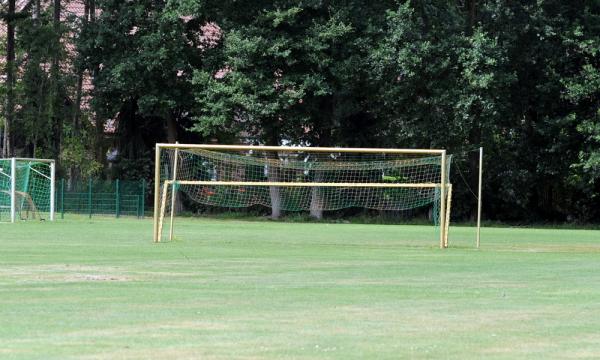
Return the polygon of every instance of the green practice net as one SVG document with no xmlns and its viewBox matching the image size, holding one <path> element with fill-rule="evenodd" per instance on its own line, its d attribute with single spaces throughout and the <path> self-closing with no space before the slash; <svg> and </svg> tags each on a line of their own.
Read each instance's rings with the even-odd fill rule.
<svg viewBox="0 0 600 360">
<path fill-rule="evenodd" d="M 17 159 L 15 165 L 15 174 L 12 170 L 12 159 L 0 159 L 0 222 L 6 222 L 11 221 L 11 199 L 14 193 L 14 202 L 15 206 L 16 220 L 25 220 L 32 219 L 44 220 L 50 217 L 51 205 L 51 169 L 49 163 L 32 160 L 23 160 Z M 15 188 L 13 193 L 12 189 L 12 177 L 15 176 Z"/>
<path fill-rule="evenodd" d="M 169 214 L 173 191 L 203 205 L 233 208 L 240 208 L 260 205 L 282 211 L 309 211 L 313 214 L 353 207 L 390 211 L 409 211 L 419 208 L 429 209 L 435 223 L 439 218 L 442 154 L 396 153 L 385 153 L 311 152 L 301 149 L 297 151 L 265 151 L 260 149 L 240 151 L 185 149 L 162 149 L 160 158 L 161 200 L 161 214 Z M 449 170 L 450 162 L 449 157 L 446 165 Z"/>
</svg>

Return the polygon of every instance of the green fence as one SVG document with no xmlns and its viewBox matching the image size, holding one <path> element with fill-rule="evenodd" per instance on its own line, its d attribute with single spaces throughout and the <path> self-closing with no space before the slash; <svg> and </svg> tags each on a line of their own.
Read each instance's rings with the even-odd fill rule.
<svg viewBox="0 0 600 360">
<path fill-rule="evenodd" d="M 56 211 L 64 218 L 64 213 L 73 213 L 89 215 L 90 219 L 93 215 L 105 215 L 118 217 L 123 216 L 137 216 L 139 219 L 143 217 L 146 204 L 147 184 L 146 180 L 132 181 L 110 180 L 90 180 L 72 183 L 68 186 L 67 180 L 63 179 L 58 182 L 56 192 Z"/>
</svg>

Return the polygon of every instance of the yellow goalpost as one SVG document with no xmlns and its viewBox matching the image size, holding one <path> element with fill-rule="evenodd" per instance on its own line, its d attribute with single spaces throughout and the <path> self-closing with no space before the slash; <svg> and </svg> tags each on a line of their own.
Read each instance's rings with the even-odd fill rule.
<svg viewBox="0 0 600 360">
<path fill-rule="evenodd" d="M 439 240 L 440 249 L 448 247 L 448 236 L 452 187 L 448 180 L 449 162 L 446 150 L 432 149 L 397 149 L 230 145 L 178 144 L 160 144 L 156 145 L 155 160 L 153 240 L 160 243 L 168 206 L 170 210 L 169 239 L 172 241 L 177 192 L 180 188 L 186 190 L 191 197 L 200 202 L 218 205 L 216 198 L 223 203 L 227 197 L 238 206 L 250 205 L 263 198 L 273 196 L 273 188 L 280 197 L 280 189 L 285 189 L 288 203 L 297 202 L 293 210 L 306 210 L 310 201 L 311 208 L 316 204 L 323 211 L 361 204 L 369 208 L 388 210 L 405 209 L 423 204 L 433 203 L 438 206 Z M 262 203 L 268 205 L 268 199 Z"/>
</svg>

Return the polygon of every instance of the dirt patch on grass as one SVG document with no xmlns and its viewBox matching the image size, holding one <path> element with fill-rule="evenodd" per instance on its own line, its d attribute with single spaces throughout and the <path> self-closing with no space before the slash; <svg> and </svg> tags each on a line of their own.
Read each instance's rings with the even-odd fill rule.
<svg viewBox="0 0 600 360">
<path fill-rule="evenodd" d="M 64 281 L 68 282 L 75 281 L 73 282 L 84 281 L 131 281 L 131 278 L 125 276 L 121 276 L 105 274 L 77 274 L 64 278 Z"/>
<path fill-rule="evenodd" d="M 582 253 L 586 254 L 591 253 L 600 253 L 600 246 L 594 245 L 554 244 L 535 245 L 527 244 L 523 244 L 518 246 L 512 246 L 507 249 L 499 249 L 494 251 L 503 252 L 508 251 L 512 252 L 535 253 L 569 253 L 578 254 Z"/>
<path fill-rule="evenodd" d="M 52 264 L 48 265 L 40 265 L 24 267 L 25 266 L 8 266 L 0 269 L 0 279 L 4 282 L 31 283 L 58 282 L 96 282 L 119 281 L 123 282 L 136 280 L 135 277 L 125 274 L 123 269 L 116 267 L 93 266 L 62 264 Z"/>
</svg>

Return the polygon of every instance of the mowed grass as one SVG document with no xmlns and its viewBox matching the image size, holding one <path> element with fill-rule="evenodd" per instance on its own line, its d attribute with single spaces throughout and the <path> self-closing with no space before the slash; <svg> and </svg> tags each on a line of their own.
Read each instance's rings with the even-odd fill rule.
<svg viewBox="0 0 600 360">
<path fill-rule="evenodd" d="M 0 226 L 0 359 L 282 359 L 507 358 L 600 358 L 600 231 L 499 228 L 483 228 L 482 249 L 475 250 L 473 228 L 452 227 L 450 250 L 438 250 L 436 236 L 431 227 L 413 226 L 262 222 L 226 220 L 178 219 L 175 242 L 156 244 L 151 243 L 151 221 L 131 219 L 72 219 L 49 223 L 31 222 Z"/>
</svg>

